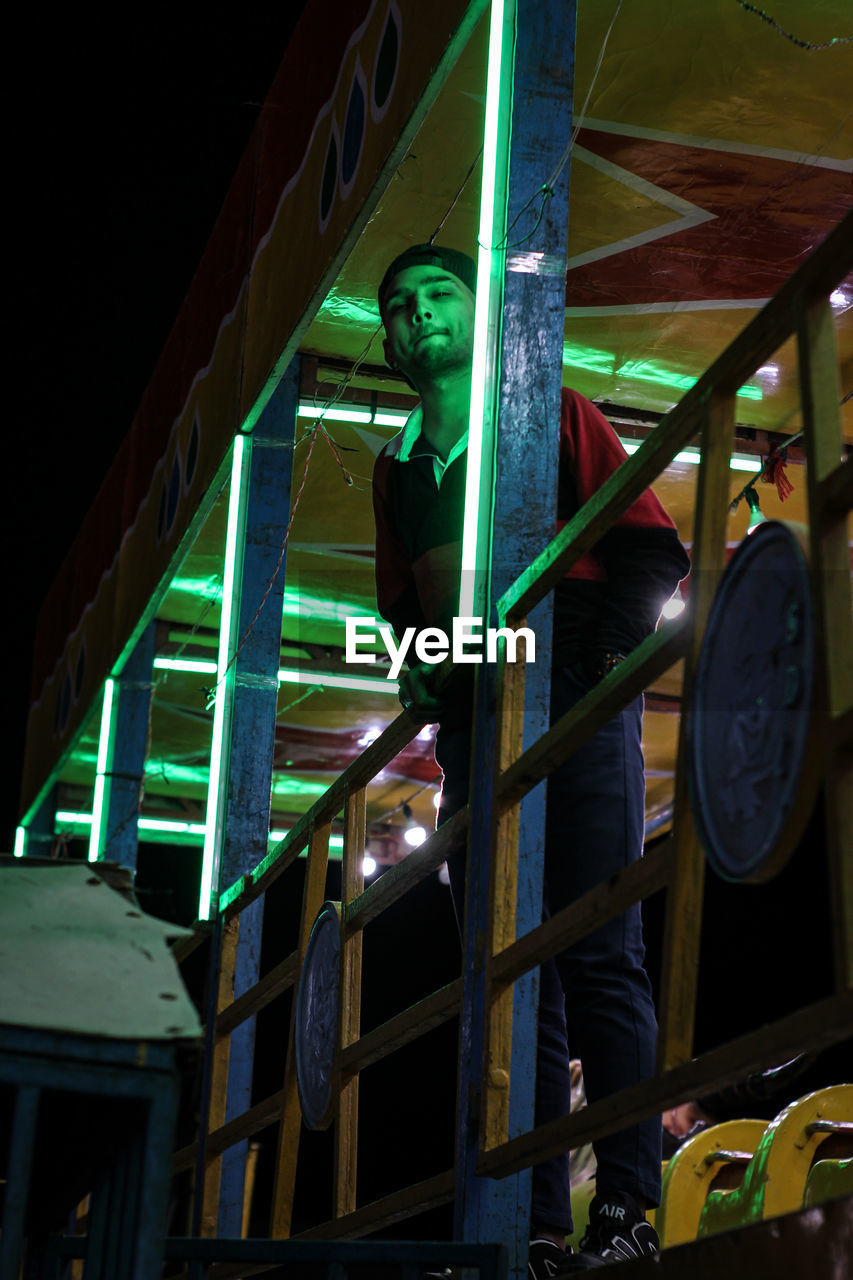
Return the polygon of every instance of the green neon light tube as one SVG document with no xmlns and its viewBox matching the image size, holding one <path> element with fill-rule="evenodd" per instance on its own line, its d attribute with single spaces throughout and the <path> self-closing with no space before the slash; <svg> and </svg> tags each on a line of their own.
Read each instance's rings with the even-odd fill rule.
<svg viewBox="0 0 853 1280">
<path fill-rule="evenodd" d="M 199 920 L 209 920 L 212 909 L 212 895 L 217 876 L 221 846 L 227 763 L 226 736 L 230 729 L 230 710 L 233 670 L 229 666 L 237 625 L 235 602 L 235 576 L 240 530 L 244 523 L 246 500 L 243 482 L 243 466 L 245 450 L 245 437 L 239 433 L 234 441 L 228 510 L 219 643 L 209 779 L 198 915 Z"/>
<path fill-rule="evenodd" d="M 146 818 L 141 818 L 137 821 L 140 829 L 192 835 L 202 837 L 207 833 L 205 824 L 192 823 L 162 819 Z"/>
<path fill-rule="evenodd" d="M 399 686 L 397 682 L 380 678 L 353 676 L 343 676 L 330 673 L 314 673 L 292 669 L 279 669 L 278 674 L 278 683 L 296 683 L 325 686 L 359 691 L 397 694 Z M 202 660 L 161 658 L 154 659 L 155 668 L 197 673 L 214 674 L 218 670 L 216 662 Z"/>
<path fill-rule="evenodd" d="M 515 0 L 492 0 L 491 6 L 481 189 L 477 285 L 475 308 L 471 394 L 459 616 L 484 616 L 486 603 L 486 569 L 488 565 L 489 510 L 480 489 L 484 479 L 491 485 L 491 475 L 483 477 L 483 452 L 493 444 L 495 391 L 503 289 L 504 249 L 491 249 L 505 240 L 506 202 L 506 176 L 512 83 L 511 79 Z"/>
<path fill-rule="evenodd" d="M 26 829 L 22 824 L 16 827 L 13 853 L 16 858 L 23 857 L 25 852 L 26 836 Z"/>
<path fill-rule="evenodd" d="M 371 422 L 372 416 L 369 410 L 350 409 L 337 406 L 324 410 L 323 406 L 314 406 L 307 404 L 299 404 L 297 411 L 297 416 L 310 418 L 314 420 L 330 420 L 366 424 Z"/>
<path fill-rule="evenodd" d="M 217 663 L 211 660 L 170 658 L 166 657 L 155 657 L 153 664 L 155 668 L 189 672 L 208 673 L 212 674 L 217 672 Z"/>
<path fill-rule="evenodd" d="M 403 426 L 409 415 L 402 412 L 378 411 L 373 416 L 369 410 L 349 408 L 337 404 L 325 410 L 321 407 L 303 403 L 298 406 L 297 416 L 306 418 L 356 423 L 395 426 Z"/>
<path fill-rule="evenodd" d="M 153 818 L 146 818 L 142 817 L 137 819 L 138 829 L 169 833 L 189 835 L 201 838 L 205 836 L 206 828 L 204 824 Z M 92 826 L 94 813 L 90 814 L 74 811 L 58 810 L 55 819 L 58 824 L 84 826 Z"/>
<path fill-rule="evenodd" d="M 271 830 L 269 834 L 269 840 L 279 842 L 284 839 L 289 835 L 291 829 L 284 829 L 280 830 Z M 342 835 L 331 835 L 329 839 L 329 849 L 342 850 L 344 843 L 344 839 Z"/>
<path fill-rule="evenodd" d="M 374 425 L 378 425 L 403 427 L 408 419 L 409 414 L 403 413 L 396 413 L 384 412 L 377 412 L 372 420 Z"/>
<path fill-rule="evenodd" d="M 398 682 L 389 679 L 358 676 L 343 676 L 327 673 L 314 673 L 302 670 L 280 669 L 278 673 L 278 683 L 294 683 L 360 691 L 396 694 L 399 688 Z"/>
<path fill-rule="evenodd" d="M 115 698 L 116 682 L 109 677 L 105 682 L 99 737 L 92 815 L 88 853 L 88 861 L 93 862 L 98 860 L 102 854 L 104 833 L 103 829 L 106 810 L 106 777 L 111 749 L 111 729 Z"/>
<path fill-rule="evenodd" d="M 763 465 L 756 459 L 740 455 L 733 455 L 730 460 L 729 466 L 732 470 L 758 473 Z M 688 463 L 698 465 L 701 460 L 701 453 L 696 449 L 689 448 L 680 452 L 673 457 L 673 462 Z M 640 447 L 640 442 L 632 440 L 619 440 L 629 455 L 635 453 Z"/>
</svg>

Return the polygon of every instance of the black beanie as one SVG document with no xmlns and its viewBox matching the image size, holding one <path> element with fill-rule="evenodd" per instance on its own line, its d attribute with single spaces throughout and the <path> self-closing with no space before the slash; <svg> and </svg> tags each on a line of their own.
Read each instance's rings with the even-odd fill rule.
<svg viewBox="0 0 853 1280">
<path fill-rule="evenodd" d="M 477 263 L 463 252 L 450 248 L 428 244 L 421 244 L 410 247 L 393 260 L 386 272 L 379 287 L 378 296 L 380 314 L 384 321 L 385 297 L 394 279 L 400 272 L 409 267 L 433 264 L 439 265 L 466 285 L 472 293 L 476 292 Z"/>
</svg>

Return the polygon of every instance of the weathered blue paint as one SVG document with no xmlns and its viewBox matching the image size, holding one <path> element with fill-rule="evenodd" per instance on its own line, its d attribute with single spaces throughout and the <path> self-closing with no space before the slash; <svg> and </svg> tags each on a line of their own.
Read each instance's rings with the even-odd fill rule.
<svg viewBox="0 0 853 1280">
<path fill-rule="evenodd" d="M 286 556 L 282 560 L 264 605 L 257 613 L 279 558 L 289 517 L 294 436 L 298 398 L 299 360 L 294 360 L 267 405 L 252 435 L 245 544 L 243 548 L 238 633 L 242 643 L 236 659 L 234 703 L 231 730 L 224 841 L 220 869 L 220 891 L 258 864 L 267 853 Z M 240 1114 L 250 1106 L 255 1024 L 252 1018 L 232 1032 L 225 1120 Z M 218 1233 L 228 1236 L 240 1236 L 247 1143 L 243 1142 L 223 1153 Z M 260 898 L 241 913 L 235 975 L 235 998 L 252 986 L 259 977 L 264 898 Z"/>
<path fill-rule="evenodd" d="M 508 235 L 504 301 L 490 600 L 494 601 L 553 536 L 556 516 L 560 398 L 564 321 L 569 171 L 565 165 L 533 236 L 517 245 L 532 229 L 541 205 L 538 197 Z M 493 670 L 485 665 L 479 669 L 470 854 L 466 914 L 465 987 L 462 1016 L 457 1147 L 456 1234 L 466 1240 L 499 1241 L 508 1248 L 510 1277 L 525 1275 L 529 1229 L 530 1171 L 500 1180 L 480 1179 L 474 1173 L 479 1125 L 484 1006 L 482 939 L 486 920 L 493 739 L 488 711 Z M 518 0 L 507 225 L 553 173 L 568 143 L 571 128 L 576 5 L 573 0 Z M 515 986 L 510 1137 L 533 1127 L 538 974 L 532 974 Z M 539 787 L 524 801 L 519 846 L 518 931 L 526 932 L 541 920 L 544 855 L 544 787 Z M 547 599 L 527 621 L 536 632 L 536 662 L 526 668 L 525 746 L 548 728 L 552 606 Z"/>
<path fill-rule="evenodd" d="M 49 858 L 55 837 L 55 818 L 57 807 L 57 787 L 55 783 L 48 791 L 25 829 L 25 837 L 24 856 Z"/>
<path fill-rule="evenodd" d="M 0 1275 L 17 1275 L 21 1225 L 28 1200 L 28 1173 L 36 1154 L 41 1164 L 50 1157 L 44 1141 L 63 1141 L 62 1125 L 45 1138 L 36 1124 L 39 1095 L 74 1093 L 124 1103 L 116 1132 L 121 1136 L 117 1151 L 108 1141 L 94 1139 L 91 1153 L 96 1162 L 88 1238 L 73 1242 L 85 1250 L 86 1274 L 97 1280 L 146 1280 L 160 1274 L 179 1089 L 176 1050 L 174 1044 L 154 1041 L 117 1041 L 28 1028 L 4 1027 L 0 1056 L 0 1083 L 16 1096 L 12 1157 L 19 1175 L 10 1186 L 4 1211 Z M 31 1274 L 55 1275 L 46 1259 L 43 1270 L 36 1256 Z"/>
<path fill-rule="evenodd" d="M 110 755 L 107 764 L 108 783 L 102 858 L 135 870 L 137 861 L 138 841 L 137 823 L 141 782 L 143 778 L 148 739 L 149 718 L 153 684 L 153 666 L 156 644 L 156 623 L 152 621 L 144 631 L 120 674 L 115 678 L 118 686 L 114 705 Z"/>
</svg>

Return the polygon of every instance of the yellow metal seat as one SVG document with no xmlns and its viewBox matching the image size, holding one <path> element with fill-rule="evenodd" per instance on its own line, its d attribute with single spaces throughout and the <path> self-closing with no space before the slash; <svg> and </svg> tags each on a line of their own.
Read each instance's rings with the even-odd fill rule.
<svg viewBox="0 0 853 1280">
<path fill-rule="evenodd" d="M 741 1185 L 733 1189 L 711 1189 L 700 1217 L 698 1235 L 705 1236 L 801 1209 L 806 1198 L 809 1177 L 819 1149 L 830 1140 L 853 1139 L 853 1085 L 837 1085 L 808 1095 L 784 1109 L 767 1127 L 745 1171 Z"/>
<path fill-rule="evenodd" d="M 739 1184 L 766 1130 L 765 1121 L 746 1119 L 724 1122 L 702 1131 L 688 1140 L 675 1152 L 664 1169 L 661 1202 L 655 1216 L 655 1226 L 664 1248 L 694 1240 L 698 1234 L 701 1215 L 711 1188 L 724 1182 L 727 1187 Z"/>
<path fill-rule="evenodd" d="M 853 1157 L 844 1159 L 820 1159 L 813 1166 L 809 1174 L 804 1198 L 803 1207 L 808 1208 L 842 1196 L 853 1195 Z"/>
</svg>

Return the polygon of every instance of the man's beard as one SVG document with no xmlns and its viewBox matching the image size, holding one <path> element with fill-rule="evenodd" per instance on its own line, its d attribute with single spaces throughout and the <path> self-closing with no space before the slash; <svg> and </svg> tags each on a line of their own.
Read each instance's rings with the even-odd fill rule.
<svg viewBox="0 0 853 1280">
<path fill-rule="evenodd" d="M 428 337 L 417 344 L 410 360 L 404 371 L 415 383 L 420 373 L 429 376 L 451 373 L 466 368 L 470 368 L 472 355 L 469 343 L 442 333 L 443 341 L 433 341 Z"/>
</svg>

